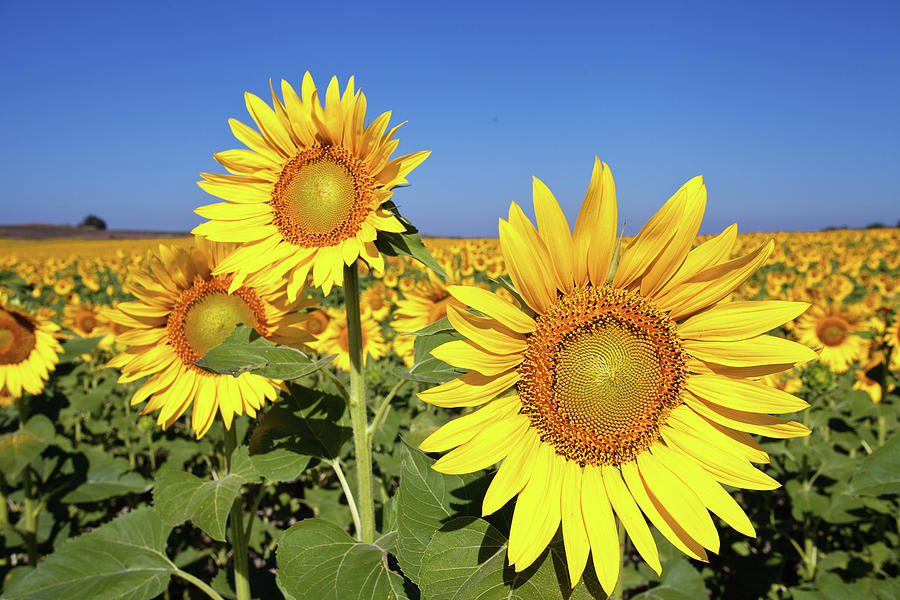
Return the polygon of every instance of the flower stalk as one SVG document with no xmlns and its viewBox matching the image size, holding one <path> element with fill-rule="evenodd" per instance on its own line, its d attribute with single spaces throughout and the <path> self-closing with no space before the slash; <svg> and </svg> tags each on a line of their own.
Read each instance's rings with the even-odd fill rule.
<svg viewBox="0 0 900 600">
<path fill-rule="evenodd" d="M 357 265 L 355 261 L 349 266 L 344 265 L 344 284 L 345 306 L 348 329 L 348 340 L 350 360 L 350 376 L 349 409 L 352 427 L 356 459 L 358 511 L 361 526 L 356 536 L 359 540 L 366 543 L 375 542 L 375 526 L 371 446 L 369 441 L 364 372 L 362 334 L 360 312 L 360 295 Z"/>
<path fill-rule="evenodd" d="M 234 564 L 234 576 L 236 596 L 238 600 L 250 600 L 249 568 L 247 538 L 245 534 L 241 495 L 239 494 L 232 506 L 229 519 L 230 533 L 230 542 L 232 547 Z M 235 426 L 225 429 L 225 453 L 228 472 L 232 471 L 232 457 L 237 444 L 236 439 Z"/>
</svg>

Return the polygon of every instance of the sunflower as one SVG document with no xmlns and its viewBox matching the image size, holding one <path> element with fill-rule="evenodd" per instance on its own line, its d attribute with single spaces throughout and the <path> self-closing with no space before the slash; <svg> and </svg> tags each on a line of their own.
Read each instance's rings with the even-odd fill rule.
<svg viewBox="0 0 900 600">
<path fill-rule="evenodd" d="M 329 309 L 323 309 L 329 317 L 328 325 L 316 342 L 314 346 L 317 351 L 327 355 L 337 354 L 333 364 L 339 369 L 349 372 L 350 366 L 349 341 L 346 314 L 343 310 Z M 375 321 L 368 312 L 364 312 L 361 316 L 362 355 L 377 360 L 383 358 L 387 351 L 379 322 Z"/>
<path fill-rule="evenodd" d="M 92 304 L 86 304 L 76 300 L 66 305 L 63 310 L 62 319 L 63 326 L 76 333 L 77 335 L 85 338 L 98 335 L 94 330 L 101 326 L 101 308 Z"/>
<path fill-rule="evenodd" d="M 439 278 L 429 271 L 426 279 L 420 280 L 408 290 L 404 292 L 404 298 L 398 301 L 391 326 L 397 334 L 394 338 L 393 347 L 396 354 L 403 360 L 407 367 L 412 367 L 415 336 L 411 334 L 447 316 L 447 306 L 452 305 L 459 307 L 465 306 L 451 296 L 446 286 Z"/>
<path fill-rule="evenodd" d="M 806 402 L 752 380 L 814 358 L 817 354 L 799 343 L 763 334 L 804 311 L 808 304 L 776 301 L 720 302 L 768 259 L 773 247 L 771 240 L 743 257 L 728 259 L 737 234 L 735 225 L 691 250 L 705 208 L 706 192 L 699 176 L 684 185 L 616 256 L 616 206 L 614 184 L 608 167 L 598 160 L 573 235 L 558 204 L 545 184 L 534 179 L 534 202 L 539 232 L 514 202 L 499 228 L 501 250 L 511 279 L 527 306 L 521 309 L 487 290 L 466 286 L 449 286 L 452 297 L 486 317 L 451 306 L 446 310 L 451 324 L 465 339 L 441 344 L 432 355 L 468 373 L 419 394 L 422 400 L 441 407 L 483 407 L 446 423 L 419 446 L 430 453 L 451 450 L 433 465 L 441 473 L 471 473 L 503 461 L 484 496 L 483 514 L 491 514 L 517 495 L 509 539 L 508 560 L 518 572 L 535 562 L 561 525 L 570 579 L 575 586 L 590 554 L 604 590 L 612 592 L 618 577 L 621 551 L 616 530 L 616 515 L 647 564 L 660 573 L 659 556 L 644 516 L 681 551 L 700 561 L 719 548 L 719 538 L 708 509 L 744 535 L 756 535 L 750 520 L 720 484 L 751 489 L 775 489 L 779 484 L 750 464 L 769 461 L 750 433 L 786 438 L 808 435 L 806 426 L 769 415 L 806 408 Z"/>
<path fill-rule="evenodd" d="M 156 423 L 167 429 L 193 402 L 192 427 L 198 439 L 211 427 L 217 410 L 221 415 L 226 428 L 230 428 L 234 416 L 246 412 L 253 418 L 265 399 L 275 400 L 279 383 L 254 374 L 244 373 L 237 377 L 207 372 L 194 365 L 208 350 L 223 341 L 239 323 L 250 325 L 265 338 L 278 343 L 301 348 L 313 338 L 299 326 L 306 316 L 296 311 L 311 304 L 302 300 L 287 302 L 284 287 L 251 276 L 238 288 L 231 290 L 231 277 L 211 274 L 216 266 L 234 249 L 234 245 L 211 242 L 197 236 L 193 248 L 185 249 L 160 245 L 158 254 L 151 255 L 146 274 L 133 274 L 129 292 L 138 297 L 136 301 L 120 303 L 111 318 L 127 330 L 116 337 L 118 342 L 129 347 L 110 361 L 108 365 L 122 369 L 120 384 L 150 376 L 130 399 L 133 406 L 150 398 L 142 414 L 160 410 Z"/>
<path fill-rule="evenodd" d="M 805 314 L 798 318 L 793 327 L 793 333 L 799 341 L 807 346 L 821 348 L 820 358 L 824 364 L 837 373 L 847 372 L 852 364 L 865 361 L 870 341 L 854 333 L 867 330 L 868 326 L 857 305 L 845 305 L 838 301 L 825 301 L 813 305 Z"/>
<path fill-rule="evenodd" d="M 386 132 L 391 113 L 387 112 L 365 125 L 366 97 L 355 90 L 352 76 L 341 96 L 337 79 L 332 77 L 323 102 L 308 71 L 304 76 L 299 96 L 286 80 L 281 83 L 283 102 L 272 87 L 272 108 L 256 95 L 245 93 L 246 104 L 259 132 L 233 119 L 229 121 L 235 137 L 250 148 L 226 151 L 213 155 L 232 175 L 202 173 L 201 188 L 227 202 L 200 207 L 194 212 L 209 220 L 192 231 L 218 241 L 246 243 L 243 247 L 216 267 L 215 275 L 235 272 L 231 291 L 239 287 L 250 273 L 266 268 L 265 281 L 275 282 L 289 276 L 288 295 L 293 301 L 311 269 L 314 285 L 328 294 L 332 286 L 343 283 L 343 265 L 349 265 L 360 256 L 379 273 L 383 268 L 383 258 L 374 244 L 378 231 L 403 232 L 406 228 L 385 208 L 394 188 L 407 183 L 406 176 L 428 156 L 430 152 L 418 152 L 388 160 L 398 143 L 394 138 L 399 125 Z"/>
<path fill-rule="evenodd" d="M 14 399 L 21 397 L 23 392 L 38 394 L 43 390 L 45 382 L 59 360 L 58 356 L 62 351 L 61 346 L 53 334 L 60 329 L 48 316 L 40 312 L 32 313 L 13 305 L 5 294 L 0 293 L 0 392 L 5 391 L 7 397 Z"/>
</svg>

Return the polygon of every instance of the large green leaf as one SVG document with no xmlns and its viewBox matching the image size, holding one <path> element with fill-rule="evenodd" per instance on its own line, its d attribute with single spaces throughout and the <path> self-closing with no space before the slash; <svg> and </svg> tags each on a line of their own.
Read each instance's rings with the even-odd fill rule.
<svg viewBox="0 0 900 600">
<path fill-rule="evenodd" d="M 290 395 L 286 400 L 268 410 L 260 423 L 254 431 L 250 441 L 251 458 L 258 471 L 266 478 L 277 481 L 291 481 L 297 478 L 312 457 L 331 459 L 338 457 L 344 444 L 351 438 L 352 432 L 346 412 L 346 404 L 342 398 L 321 391 L 299 386 L 291 386 Z"/>
<path fill-rule="evenodd" d="M 31 573 L 9 586 L 4 596 L 7 600 L 25 599 L 34 600 L 125 600 L 146 600 L 158 596 L 167 588 L 171 573 L 177 568 L 166 556 L 165 546 L 170 530 L 152 508 L 141 508 L 121 516 L 109 523 L 67 542 L 37 566 Z"/>
<path fill-rule="evenodd" d="M 483 491 L 476 483 L 478 476 L 473 474 L 463 475 L 444 475 L 431 469 L 432 460 L 420 452 L 403 447 L 401 484 L 397 494 L 397 520 L 399 533 L 396 544 L 396 554 L 404 574 L 415 582 L 419 582 L 422 576 L 422 556 L 432 537 L 442 524 L 456 516 L 480 514 L 480 500 L 483 496 Z"/>
<path fill-rule="evenodd" d="M 55 436 L 55 429 L 53 424 L 46 416 L 39 414 L 30 418 L 20 430 L 0 435 L 0 470 L 8 479 L 15 479 L 28 463 L 40 455 L 47 446 L 51 444 Z"/>
<path fill-rule="evenodd" d="M 276 555 L 278 567 L 276 578 L 279 588 L 289 600 L 313 598 L 318 600 L 373 599 L 407 600 L 403 577 L 389 569 L 388 562 L 388 551 L 389 539 L 379 540 L 383 545 L 361 543 L 353 539 L 341 528 L 320 519 L 305 519 L 288 529 L 280 538 Z"/>
<path fill-rule="evenodd" d="M 413 366 L 404 376 L 412 380 L 427 383 L 441 383 L 457 377 L 466 372 L 441 361 L 430 354 L 433 349 L 447 342 L 464 338 L 450 324 L 446 317 L 414 333 L 415 334 Z"/>
<path fill-rule="evenodd" d="M 157 477 L 154 492 L 154 505 L 164 522 L 172 527 L 188 520 L 218 541 L 225 541 L 228 516 L 234 500 L 238 497 L 242 484 L 258 480 L 258 475 L 249 458 L 246 446 L 234 450 L 232 461 L 232 471 L 221 479 L 203 480 L 189 473 L 162 468 Z"/>
<path fill-rule="evenodd" d="M 851 489 L 861 495 L 871 495 L 896 494 L 900 493 L 900 433 L 895 433 L 884 445 L 858 463 L 858 469 L 851 481 Z"/>
<path fill-rule="evenodd" d="M 558 546 L 551 546 L 529 568 L 517 573 L 507 562 L 506 556 L 508 541 L 506 537 L 483 519 L 471 517 L 459 517 L 448 522 L 433 536 L 422 557 L 420 584 L 423 597 L 432 600 L 467 600 L 475 597 L 481 600 L 576 600 L 606 597 L 590 570 L 583 579 L 573 590 L 569 582 L 565 558 Z"/>
<path fill-rule="evenodd" d="M 685 559 L 678 557 L 665 562 L 663 566 L 662 578 L 659 584 L 633 597 L 636 600 L 694 600 L 707 597 L 706 589 L 701 574 Z"/>
<path fill-rule="evenodd" d="M 315 359 L 296 349 L 276 344 L 260 336 L 255 330 L 244 325 L 237 325 L 232 333 L 218 345 L 212 348 L 194 364 L 202 369 L 215 373 L 237 376 L 245 372 L 280 380 L 292 380 L 310 374 L 326 365 L 332 360 L 333 356 Z"/>
<path fill-rule="evenodd" d="M 102 500 L 131 493 L 143 493 L 150 488 L 151 483 L 138 473 L 132 471 L 128 461 L 124 458 L 116 457 L 100 448 L 89 448 L 83 451 L 88 461 L 88 467 L 85 481 L 76 488 L 63 496 L 61 501 L 71 503 L 96 502 Z"/>
<path fill-rule="evenodd" d="M 383 206 L 393 212 L 395 216 L 406 228 L 404 232 L 397 233 L 378 230 L 375 245 L 381 253 L 390 256 L 408 256 L 415 259 L 430 269 L 442 279 L 449 277 L 442 267 L 425 246 L 417 230 L 410 221 L 401 216 L 392 202 L 388 202 Z"/>
<path fill-rule="evenodd" d="M 900 582 L 896 579 L 878 579 L 868 578 L 850 583 L 836 583 L 819 587 L 814 590 L 806 590 L 795 588 L 790 589 L 793 600 L 853 600 L 857 599 L 876 600 L 895 600 L 900 597 Z"/>
</svg>

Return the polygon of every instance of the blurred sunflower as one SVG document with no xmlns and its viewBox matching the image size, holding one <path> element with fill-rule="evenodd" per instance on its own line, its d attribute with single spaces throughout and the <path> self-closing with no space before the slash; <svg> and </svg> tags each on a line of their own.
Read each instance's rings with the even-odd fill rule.
<svg viewBox="0 0 900 600">
<path fill-rule="evenodd" d="M 62 320 L 62 325 L 74 332 L 79 336 L 86 338 L 98 335 L 93 331 L 101 325 L 100 307 L 94 305 L 89 303 L 83 303 L 79 301 L 75 301 L 67 304 L 63 309 Z"/>
<path fill-rule="evenodd" d="M 234 416 L 246 413 L 253 417 L 266 399 L 275 400 L 279 382 L 246 372 L 237 377 L 207 372 L 194 365 L 208 350 L 223 341 L 239 322 L 251 326 L 262 336 L 277 343 L 302 348 L 314 338 L 300 327 L 305 315 L 296 311 L 312 304 L 306 300 L 286 301 L 284 285 L 250 276 L 239 288 L 231 290 L 231 277 L 211 274 L 216 266 L 234 249 L 234 245 L 211 242 L 197 236 L 193 249 L 183 249 L 160 245 L 158 254 L 150 256 L 146 274 L 134 274 L 129 290 L 138 300 L 120 303 L 111 318 L 126 329 L 116 340 L 129 347 L 111 360 L 108 365 L 122 369 L 119 382 L 123 383 L 151 376 L 130 398 L 133 406 L 150 398 L 142 414 L 160 410 L 156 423 L 167 429 L 192 404 L 192 427 L 198 439 L 212 426 L 216 412 L 220 413 L 226 428 L 230 428 Z"/>
<path fill-rule="evenodd" d="M 781 371 L 817 357 L 808 347 L 764 334 L 807 309 L 808 304 L 774 301 L 720 303 L 765 262 L 773 247 L 771 240 L 743 257 L 729 259 L 736 235 L 735 226 L 691 250 L 705 209 L 706 193 L 700 177 L 690 180 L 656 213 L 615 261 L 617 207 L 610 170 L 598 160 L 573 233 L 550 190 L 535 178 L 533 193 L 539 232 L 515 203 L 510 208 L 509 221 L 500 220 L 500 247 L 511 278 L 528 307 L 522 311 L 492 292 L 474 287 L 450 286 L 451 296 L 487 317 L 451 306 L 446 310 L 452 326 L 466 338 L 437 347 L 432 355 L 469 373 L 419 394 L 424 401 L 443 407 L 485 406 L 447 423 L 419 446 L 430 453 L 451 450 L 433 465 L 443 473 L 471 473 L 503 461 L 483 499 L 483 514 L 493 513 L 517 495 L 508 546 L 508 561 L 520 572 L 540 555 L 561 525 L 571 584 L 578 582 L 590 554 L 603 589 L 612 593 L 619 574 L 620 552 L 615 519 L 616 514 L 641 555 L 657 573 L 661 568 L 657 550 L 644 516 L 683 553 L 701 561 L 720 547 L 709 509 L 742 534 L 755 536 L 754 528 L 740 507 L 720 484 L 749 489 L 773 489 L 780 485 L 750 464 L 769 460 L 750 433 L 786 438 L 808 435 L 806 426 L 769 415 L 808 407 L 804 401 L 749 379 Z"/>
<path fill-rule="evenodd" d="M 272 108 L 254 94 L 245 93 L 248 110 L 260 133 L 233 119 L 229 121 L 235 137 L 250 148 L 226 151 L 213 155 L 232 175 L 201 173 L 205 180 L 198 183 L 204 190 L 227 201 L 201 207 L 194 212 L 210 220 L 192 230 L 213 240 L 246 244 L 216 267 L 215 275 L 235 272 L 231 291 L 240 286 L 248 275 L 264 268 L 266 281 L 279 281 L 289 273 L 288 298 L 294 299 L 311 269 L 314 284 L 328 294 L 332 286 L 343 283 L 343 265 L 349 265 L 360 256 L 379 273 L 383 268 L 383 258 L 374 244 L 378 230 L 401 233 L 406 228 L 383 206 L 391 197 L 393 188 L 407 183 L 406 176 L 430 154 L 419 152 L 388 160 L 398 143 L 393 137 L 400 125 L 386 132 L 391 113 L 387 112 L 365 125 L 366 97 L 355 90 L 352 76 L 342 96 L 336 78 L 331 78 L 323 104 L 309 72 L 304 76 L 299 97 L 287 81 L 281 80 L 282 102 L 272 88 Z"/>
<path fill-rule="evenodd" d="M 865 361 L 868 353 L 869 341 L 854 332 L 868 330 L 868 326 L 857 305 L 845 305 L 838 301 L 823 301 L 812 306 L 807 312 L 797 319 L 793 327 L 793 333 L 800 342 L 811 347 L 821 348 L 820 357 L 822 362 L 837 373 L 846 373 L 852 364 Z"/>
<path fill-rule="evenodd" d="M 413 361 L 413 348 L 416 335 L 409 335 L 447 316 L 447 306 L 453 305 L 461 308 L 465 306 L 451 296 L 445 284 L 429 270 L 427 279 L 420 280 L 408 290 L 404 290 L 404 298 L 398 301 L 391 326 L 397 334 L 394 338 L 393 347 L 396 354 L 403 360 L 407 367 L 412 367 Z"/>
<path fill-rule="evenodd" d="M 313 347 L 319 352 L 328 355 L 335 354 L 337 355 L 333 363 L 338 369 L 349 372 L 350 366 L 349 341 L 346 314 L 343 310 L 331 309 L 323 309 L 327 314 L 329 318 L 328 324 L 325 330 L 318 338 Z M 370 313 L 364 312 L 361 317 L 362 356 L 378 360 L 385 356 L 387 349 L 381 330 L 380 323 L 372 319 Z"/>
<path fill-rule="evenodd" d="M 0 393 L 4 390 L 9 398 L 14 399 L 21 397 L 23 391 L 35 395 L 42 391 L 51 371 L 55 369 L 62 347 L 53 334 L 60 329 L 45 312 L 32 313 L 14 305 L 4 293 L 0 292 Z"/>
</svg>

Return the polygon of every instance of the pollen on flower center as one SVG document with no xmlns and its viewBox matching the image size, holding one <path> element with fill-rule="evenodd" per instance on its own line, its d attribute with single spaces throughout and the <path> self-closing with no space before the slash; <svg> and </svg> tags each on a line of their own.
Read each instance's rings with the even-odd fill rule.
<svg viewBox="0 0 900 600">
<path fill-rule="evenodd" d="M 209 350 L 225 340 L 237 324 L 244 324 L 257 330 L 260 334 L 265 335 L 265 312 L 262 303 L 251 289 L 243 287 L 237 289 L 230 295 L 227 291 L 230 278 L 215 278 L 211 280 L 200 280 L 182 294 L 168 319 L 167 328 L 169 340 L 178 355 L 187 363 L 195 362 Z"/>
<path fill-rule="evenodd" d="M 523 408 L 544 441 L 553 445 L 559 454 L 582 464 L 607 465 L 628 462 L 659 439 L 659 428 L 673 409 L 680 405 L 686 377 L 685 356 L 672 321 L 636 292 L 586 287 L 560 298 L 549 311 L 537 319 L 538 329 L 528 337 L 528 346 L 520 372 L 519 393 Z"/>
<path fill-rule="evenodd" d="M 0 310 L 0 365 L 17 364 L 28 358 L 36 343 L 33 324 L 26 318 L 18 314 Z"/>
<path fill-rule="evenodd" d="M 270 203 L 273 209 L 273 221 L 285 241 L 305 247 L 319 247 L 335 245 L 355 235 L 372 210 L 374 179 L 368 175 L 365 163 L 340 146 L 314 146 L 299 153 L 285 164 L 274 186 Z"/>
</svg>

